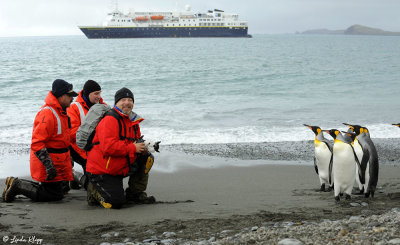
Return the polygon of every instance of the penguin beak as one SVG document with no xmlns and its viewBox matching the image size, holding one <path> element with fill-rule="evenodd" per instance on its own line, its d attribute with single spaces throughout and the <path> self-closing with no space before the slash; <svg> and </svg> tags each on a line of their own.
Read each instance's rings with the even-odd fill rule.
<svg viewBox="0 0 400 245">
<path fill-rule="evenodd" d="M 354 126 L 350 124 L 344 123 L 343 124 L 351 128 L 352 129 L 354 129 Z"/>
<path fill-rule="evenodd" d="M 352 135 L 352 134 L 346 131 L 340 131 L 343 133 L 351 137 Z"/>
<path fill-rule="evenodd" d="M 398 127 L 400 127 L 400 123 L 396 124 L 391 124 Z"/>
<path fill-rule="evenodd" d="M 311 130 L 313 130 L 311 126 L 306 124 L 302 124 L 306 127 L 307 127 Z"/>
</svg>

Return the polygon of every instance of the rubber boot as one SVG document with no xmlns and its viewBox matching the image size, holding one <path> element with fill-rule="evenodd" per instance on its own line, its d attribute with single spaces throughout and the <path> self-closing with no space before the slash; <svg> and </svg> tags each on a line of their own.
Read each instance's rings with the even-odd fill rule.
<svg viewBox="0 0 400 245">
<path fill-rule="evenodd" d="M 147 196 L 147 194 L 145 191 L 147 187 L 149 175 L 144 173 L 140 174 L 141 173 L 136 173 L 136 174 L 129 177 L 128 186 L 129 186 L 125 191 L 126 199 L 128 202 L 132 202 L 138 204 L 151 204 L 156 202 L 156 200 L 154 196 Z"/>
<path fill-rule="evenodd" d="M 108 209 L 111 208 L 112 208 L 112 204 L 106 202 L 105 200 L 97 190 L 96 190 L 91 182 L 88 183 L 87 192 L 87 201 L 89 206 L 93 206 L 98 204 L 98 203 L 102 205 L 103 207 Z"/>
<path fill-rule="evenodd" d="M 152 204 L 156 202 L 156 200 L 154 196 L 147 196 L 147 194 L 146 192 L 142 192 L 134 193 L 133 194 L 128 191 L 126 191 L 126 198 L 128 202 L 132 202 L 136 204 Z"/>
<path fill-rule="evenodd" d="M 20 194 L 25 196 L 33 200 L 34 201 L 36 201 L 38 196 L 38 187 L 39 187 L 38 183 L 37 183 L 30 181 L 16 178 L 12 177 L 8 177 L 6 180 L 6 186 L 3 193 L 3 201 L 7 202 L 11 202 L 15 200 L 15 196 L 20 195 Z"/>
</svg>

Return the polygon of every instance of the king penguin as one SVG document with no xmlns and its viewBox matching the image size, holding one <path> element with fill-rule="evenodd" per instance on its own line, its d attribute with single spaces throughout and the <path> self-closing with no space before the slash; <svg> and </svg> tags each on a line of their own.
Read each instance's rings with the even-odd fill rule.
<svg viewBox="0 0 400 245">
<path fill-rule="evenodd" d="M 364 185 L 365 184 L 361 183 L 358 171 L 361 171 L 364 176 L 365 176 L 365 169 L 368 161 L 369 155 L 368 150 L 360 144 L 357 137 L 359 134 L 356 133 L 356 130 L 358 133 L 361 127 L 360 125 L 353 125 L 346 123 L 342 123 L 345 125 L 349 127 L 348 133 L 349 132 L 354 132 L 355 134 L 355 138 L 352 143 L 353 148 L 356 154 L 359 161 L 360 165 L 363 169 L 359 170 L 357 164 L 356 175 L 356 182 L 358 186 L 359 190 L 359 194 L 364 194 Z"/>
<path fill-rule="evenodd" d="M 334 196 L 337 203 L 341 200 L 339 195 L 344 194 L 346 199 L 351 199 L 351 192 L 355 182 L 356 169 L 356 165 L 358 160 L 353 148 L 346 138 L 344 138 L 340 131 L 336 129 L 332 129 L 325 132 L 331 135 L 334 139 L 334 143 L 332 153 L 332 160 L 330 164 L 331 175 L 333 175 L 334 189 Z"/>
<path fill-rule="evenodd" d="M 316 126 L 310 126 L 305 124 L 303 125 L 307 127 L 313 131 L 315 135 L 314 146 L 315 147 L 314 164 L 315 170 L 319 177 L 320 183 L 320 191 L 325 191 L 325 187 L 329 185 L 329 164 L 331 160 L 332 154 L 332 143 L 327 140 L 324 136 L 322 131 L 320 127 Z M 332 190 L 330 186 L 327 191 Z"/>
<path fill-rule="evenodd" d="M 370 137 L 369 130 L 365 127 L 357 125 L 348 125 L 356 134 L 359 142 L 363 149 L 363 159 L 361 162 L 361 168 L 364 173 L 365 177 L 364 192 L 365 197 L 370 197 L 368 196 L 374 197 L 375 192 L 378 180 L 379 172 L 379 161 L 377 152 L 374 144 Z"/>
</svg>

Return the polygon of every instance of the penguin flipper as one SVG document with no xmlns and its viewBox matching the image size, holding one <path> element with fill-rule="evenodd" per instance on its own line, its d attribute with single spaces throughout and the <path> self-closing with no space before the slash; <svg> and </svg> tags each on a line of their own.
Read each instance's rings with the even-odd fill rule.
<svg viewBox="0 0 400 245">
<path fill-rule="evenodd" d="M 314 157 L 314 167 L 317 174 L 319 174 L 318 169 L 318 167 L 316 163 L 316 157 Z"/>
<path fill-rule="evenodd" d="M 361 183 L 361 184 L 365 184 L 365 170 L 363 171 L 361 167 L 361 165 L 358 158 L 356 153 L 355 152 L 354 147 L 352 147 L 353 152 L 355 160 L 356 163 L 358 167 L 358 171 L 359 179 Z"/>
<path fill-rule="evenodd" d="M 327 140 L 325 140 L 321 142 L 325 143 L 329 150 L 332 152 L 333 148 L 333 144 Z"/>
<path fill-rule="evenodd" d="M 363 157 L 362 157 L 360 165 L 361 165 L 361 169 L 365 176 L 365 174 L 367 166 L 368 163 L 370 158 L 370 154 L 367 148 L 368 147 L 365 147 L 361 146 L 363 151 Z"/>
<path fill-rule="evenodd" d="M 331 187 L 333 185 L 332 180 L 332 174 L 333 160 L 333 155 L 332 153 L 329 165 L 329 183 Z"/>
</svg>

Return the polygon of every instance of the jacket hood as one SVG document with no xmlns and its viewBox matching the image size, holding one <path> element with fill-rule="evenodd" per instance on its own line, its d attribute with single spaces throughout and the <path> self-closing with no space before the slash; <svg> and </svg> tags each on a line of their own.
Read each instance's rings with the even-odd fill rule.
<svg viewBox="0 0 400 245">
<path fill-rule="evenodd" d="M 45 99 L 45 104 L 49 105 L 60 110 L 62 110 L 62 108 L 56 97 L 53 95 L 51 91 L 50 90 Z"/>
</svg>

